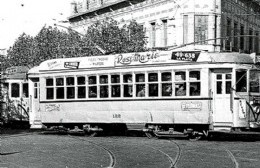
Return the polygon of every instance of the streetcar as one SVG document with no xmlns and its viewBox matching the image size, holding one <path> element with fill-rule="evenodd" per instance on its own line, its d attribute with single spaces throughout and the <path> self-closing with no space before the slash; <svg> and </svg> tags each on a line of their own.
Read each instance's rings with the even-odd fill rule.
<svg viewBox="0 0 260 168">
<path fill-rule="evenodd" d="M 13 66 L 6 69 L 2 72 L 1 81 L 1 114 L 1 118 L 11 126 L 24 126 L 29 125 L 29 88 L 27 79 L 27 75 L 29 68 L 30 67 L 24 66 Z"/>
<path fill-rule="evenodd" d="M 231 52 L 183 51 L 148 51 L 150 52 L 131 53 L 86 57 L 54 59 L 42 62 L 39 66 L 30 69 L 28 73 L 30 105 L 30 120 L 31 128 L 50 128 L 54 126 L 60 126 L 71 129 L 75 127 L 89 133 L 105 131 L 137 130 L 144 131 L 148 137 L 176 135 L 185 136 L 208 136 L 210 132 L 221 131 L 244 131 L 259 130 L 259 113 L 260 97 L 259 82 L 260 72 L 257 55 Z"/>
</svg>

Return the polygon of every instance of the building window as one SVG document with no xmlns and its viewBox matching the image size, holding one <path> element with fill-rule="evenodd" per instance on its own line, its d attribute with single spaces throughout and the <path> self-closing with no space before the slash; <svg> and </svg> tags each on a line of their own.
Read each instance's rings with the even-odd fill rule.
<svg viewBox="0 0 260 168">
<path fill-rule="evenodd" d="M 188 43 L 188 15 L 184 15 L 183 18 L 183 42 L 184 44 Z"/>
<path fill-rule="evenodd" d="M 256 32 L 255 35 L 255 43 L 254 41 L 255 45 L 255 52 L 258 53 L 259 53 L 259 32 Z"/>
<path fill-rule="evenodd" d="M 234 24 L 234 51 L 238 51 L 239 46 L 238 45 L 238 36 L 237 38 L 238 34 L 238 24 L 236 21 Z"/>
<path fill-rule="evenodd" d="M 208 16 L 198 15 L 196 15 L 195 18 L 195 31 L 194 29 L 195 37 L 195 42 L 200 42 L 197 44 L 207 44 L 207 41 L 204 41 L 208 39 Z"/>
<path fill-rule="evenodd" d="M 229 18 L 227 18 L 227 25 L 226 34 L 226 38 L 227 36 L 229 40 L 231 38 L 229 38 L 231 35 L 232 28 L 231 25 L 231 19 Z M 230 50 L 230 46 L 231 48 L 230 43 L 232 41 L 226 40 L 226 41 L 226 50 Z"/>
<path fill-rule="evenodd" d="M 241 34 L 240 41 L 240 49 L 243 50 L 244 50 L 244 36 L 243 38 L 244 32 L 244 25 L 240 25 L 240 36 Z"/>
<path fill-rule="evenodd" d="M 152 24 L 151 22 L 151 39 L 150 37 L 151 41 L 151 47 L 155 47 L 156 43 L 156 25 L 154 21 Z"/>
<path fill-rule="evenodd" d="M 252 53 L 253 51 L 253 30 L 251 29 L 249 29 L 249 52 Z"/>
<path fill-rule="evenodd" d="M 162 46 L 165 47 L 167 46 L 167 40 L 168 42 L 167 38 L 168 28 L 167 20 L 162 20 L 162 27 L 163 25 L 162 32 L 163 30 L 162 35 Z"/>
</svg>

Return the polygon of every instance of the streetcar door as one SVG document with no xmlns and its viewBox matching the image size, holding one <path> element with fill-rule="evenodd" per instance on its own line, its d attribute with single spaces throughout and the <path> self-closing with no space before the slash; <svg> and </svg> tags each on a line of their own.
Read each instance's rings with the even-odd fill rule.
<svg viewBox="0 0 260 168">
<path fill-rule="evenodd" d="M 30 99 L 31 103 L 30 108 L 30 120 L 31 128 L 41 128 L 41 118 L 39 108 L 39 79 L 33 79 L 29 82 L 31 82 Z"/>
<path fill-rule="evenodd" d="M 213 70 L 212 77 L 212 84 L 213 104 L 213 126 L 215 130 L 220 129 L 230 129 L 232 126 L 232 114 L 230 108 L 230 95 L 232 83 L 232 69 L 219 69 L 217 70 Z"/>
</svg>

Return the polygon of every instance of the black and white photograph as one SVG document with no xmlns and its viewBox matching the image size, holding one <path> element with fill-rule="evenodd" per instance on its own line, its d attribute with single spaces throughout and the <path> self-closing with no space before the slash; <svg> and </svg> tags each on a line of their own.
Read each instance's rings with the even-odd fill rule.
<svg viewBox="0 0 260 168">
<path fill-rule="evenodd" d="M 0 168 L 256 168 L 260 167 L 260 0 L 0 0 Z"/>
</svg>

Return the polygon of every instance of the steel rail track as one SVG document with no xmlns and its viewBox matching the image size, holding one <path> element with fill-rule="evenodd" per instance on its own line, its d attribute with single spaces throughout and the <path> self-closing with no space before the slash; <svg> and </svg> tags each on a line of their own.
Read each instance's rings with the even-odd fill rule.
<svg viewBox="0 0 260 168">
<path fill-rule="evenodd" d="M 114 167 L 116 164 L 116 158 L 112 151 L 103 146 L 96 143 L 90 140 L 84 139 L 86 138 L 81 138 L 74 136 L 69 135 L 70 138 L 71 136 L 71 138 L 79 140 L 90 143 L 106 151 L 108 154 L 110 158 L 110 162 L 109 166 L 105 167 L 108 168 L 114 168 Z"/>
<path fill-rule="evenodd" d="M 233 155 L 231 151 L 225 148 L 225 150 L 228 154 L 234 164 L 234 166 L 235 168 L 239 168 L 239 164 L 236 159 L 234 155 Z"/>
</svg>

